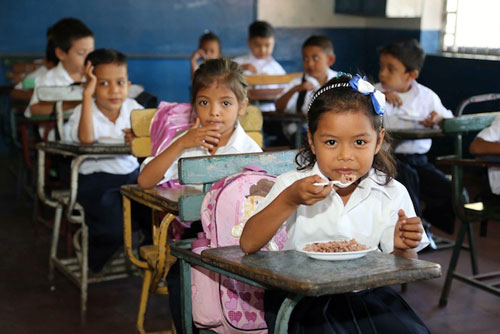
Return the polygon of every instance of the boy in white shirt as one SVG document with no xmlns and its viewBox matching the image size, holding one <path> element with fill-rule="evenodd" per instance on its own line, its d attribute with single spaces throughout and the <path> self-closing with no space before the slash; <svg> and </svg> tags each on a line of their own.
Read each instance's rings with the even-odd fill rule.
<svg viewBox="0 0 500 334">
<path fill-rule="evenodd" d="M 37 95 L 37 87 L 44 86 L 66 86 L 84 81 L 84 61 L 87 55 L 94 50 L 94 37 L 92 32 L 84 23 L 77 19 L 73 18 L 64 18 L 59 21 L 49 29 L 52 35 L 52 40 L 54 44 L 55 54 L 59 60 L 58 65 L 50 70 L 45 74 L 35 79 L 35 90 L 30 101 L 29 106 L 25 112 L 25 117 L 29 118 L 33 115 L 50 115 L 53 110 L 54 102 L 40 102 Z M 73 108 L 81 102 L 75 101 L 65 101 L 63 105 L 64 110 Z"/>
<path fill-rule="evenodd" d="M 87 84 L 84 90 L 82 104 L 76 107 L 68 123 L 70 131 L 69 137 L 74 141 L 86 144 L 102 141 L 122 142 L 129 141 L 126 135 L 130 125 L 130 114 L 133 109 L 144 108 L 134 100 L 127 97 L 130 84 L 128 80 L 126 59 L 125 55 L 117 51 L 109 49 L 98 49 L 88 55 L 86 61 Z M 120 193 L 120 186 L 126 184 L 133 184 L 137 182 L 138 170 L 139 165 L 135 157 L 129 155 L 111 158 L 91 159 L 82 162 L 79 173 L 77 201 L 83 206 L 85 213 L 85 218 L 89 231 L 89 268 L 98 273 L 113 255 L 123 244 L 123 224 L 122 201 Z M 151 237 L 150 231 L 146 229 L 145 237 Z M 143 226 L 148 227 L 149 222 Z"/>
<path fill-rule="evenodd" d="M 303 44 L 302 49 L 303 67 L 304 73 L 302 77 L 294 78 L 285 88 L 275 103 L 277 112 L 296 113 L 302 113 L 306 115 L 308 106 L 313 95 L 321 86 L 337 75 L 337 72 L 330 68 L 335 62 L 335 56 L 333 44 L 327 36 L 319 35 L 309 37 Z M 295 123 L 285 124 L 283 131 L 286 137 L 291 138 L 297 130 L 297 126 Z"/>
<path fill-rule="evenodd" d="M 247 43 L 251 52 L 248 54 L 234 58 L 233 61 L 239 64 L 245 75 L 282 75 L 286 73 L 282 66 L 272 57 L 272 55 L 275 43 L 274 34 L 274 29 L 267 21 L 254 21 L 249 27 L 249 35 Z M 266 102 L 260 104 L 259 107 L 263 112 L 274 111 L 275 108 L 273 103 Z M 276 88 L 280 85 L 265 85 L 263 86 L 258 86 L 255 88 Z"/>
<path fill-rule="evenodd" d="M 388 129 L 406 129 L 430 127 L 434 127 L 444 118 L 453 118 L 453 113 L 444 107 L 436 93 L 416 81 L 425 61 L 425 53 L 417 41 L 413 39 L 387 45 L 379 49 L 380 63 L 379 78 L 381 82 L 374 86 L 384 92 L 387 100 L 386 111 L 384 115 L 384 126 Z M 398 165 L 398 180 L 406 186 L 412 199 L 417 215 L 423 217 L 433 225 L 448 233 L 453 233 L 455 222 L 452 204 L 451 182 L 444 174 L 428 161 L 427 154 L 433 144 L 431 139 L 397 141 L 394 150 Z"/>
</svg>

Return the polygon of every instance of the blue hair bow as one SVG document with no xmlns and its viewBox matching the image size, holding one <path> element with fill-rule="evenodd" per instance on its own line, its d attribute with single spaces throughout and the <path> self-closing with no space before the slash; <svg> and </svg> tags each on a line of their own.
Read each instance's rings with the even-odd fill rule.
<svg viewBox="0 0 500 334">
<path fill-rule="evenodd" d="M 375 111 L 378 115 L 383 115 L 385 110 L 385 102 L 386 104 L 385 96 L 383 93 L 375 89 L 373 85 L 366 80 L 366 76 L 362 78 L 358 73 L 356 76 L 352 78 L 349 82 L 352 88 L 364 95 L 370 95 L 371 100 Z"/>
</svg>

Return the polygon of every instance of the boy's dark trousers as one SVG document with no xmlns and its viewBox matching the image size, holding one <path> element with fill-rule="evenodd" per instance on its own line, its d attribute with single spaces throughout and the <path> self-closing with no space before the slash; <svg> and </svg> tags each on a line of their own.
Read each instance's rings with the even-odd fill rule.
<svg viewBox="0 0 500 334">
<path fill-rule="evenodd" d="M 451 182 L 442 171 L 438 170 L 433 164 L 429 162 L 426 154 L 396 154 L 397 168 L 397 175 L 396 179 L 406 187 L 413 203 L 417 216 L 424 218 L 434 226 L 450 234 L 453 234 L 455 223 L 455 216 L 453 211 Z M 421 201 L 425 206 L 422 210 Z"/>
<path fill-rule="evenodd" d="M 139 173 L 138 169 L 129 174 L 121 175 L 101 172 L 85 175 L 79 174 L 77 201 L 84 207 L 85 219 L 89 232 L 89 268 L 96 272 L 100 272 L 107 262 L 123 245 L 123 217 L 122 198 L 120 192 L 120 186 L 128 184 L 135 184 Z M 152 230 L 151 223 L 151 210 L 137 203 L 132 202 L 132 220 L 139 223 L 146 239 L 143 243 L 151 243 Z"/>
</svg>

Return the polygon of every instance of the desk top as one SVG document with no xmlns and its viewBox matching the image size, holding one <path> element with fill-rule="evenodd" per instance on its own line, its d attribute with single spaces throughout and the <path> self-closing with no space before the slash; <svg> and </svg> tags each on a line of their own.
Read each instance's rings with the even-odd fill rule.
<svg viewBox="0 0 500 334">
<path fill-rule="evenodd" d="M 412 129 L 393 129 L 387 130 L 394 140 L 395 139 L 399 140 L 406 139 L 424 139 L 429 138 L 444 137 L 445 135 L 440 128 L 416 128 Z"/>
<path fill-rule="evenodd" d="M 458 158 L 454 155 L 449 156 L 445 156 L 439 157 L 436 160 L 438 164 L 456 166 L 482 167 L 500 167 L 500 156 L 479 156 L 475 158 L 469 159 L 462 158 Z"/>
<path fill-rule="evenodd" d="M 171 189 L 159 187 L 155 187 L 151 189 L 144 190 L 137 185 L 123 185 L 120 189 L 121 194 L 135 201 L 143 204 L 153 209 L 178 215 L 178 197 L 185 194 L 191 194 L 200 193 L 200 191 L 192 187 L 188 187 L 181 189 Z"/>
<path fill-rule="evenodd" d="M 89 145 L 83 145 L 79 143 L 73 142 L 65 142 L 49 141 L 36 144 L 37 149 L 52 153 L 56 153 L 66 155 L 102 155 L 113 154 L 122 155 L 131 154 L 131 150 L 129 146 L 124 144 L 116 145 L 101 144 L 97 143 Z"/>
<path fill-rule="evenodd" d="M 359 259 L 343 261 L 324 261 L 312 259 L 301 253 L 294 250 L 275 252 L 267 252 L 261 251 L 254 254 L 245 255 L 237 245 L 206 250 L 202 252 L 201 259 L 206 263 L 242 276 L 269 287 L 276 288 L 307 296 L 318 296 L 328 294 L 335 294 L 364 289 L 435 278 L 441 276 L 441 268 L 439 264 L 418 260 L 408 259 L 378 252 L 371 252 L 365 257 Z"/>
</svg>

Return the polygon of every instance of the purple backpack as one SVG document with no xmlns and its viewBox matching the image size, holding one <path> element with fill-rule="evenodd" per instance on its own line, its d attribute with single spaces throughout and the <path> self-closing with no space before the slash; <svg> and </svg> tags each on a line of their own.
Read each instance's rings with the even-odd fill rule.
<svg viewBox="0 0 500 334">
<path fill-rule="evenodd" d="M 264 319 L 263 290 L 199 267 L 194 266 L 191 271 L 192 301 L 193 319 L 197 327 L 210 329 L 220 333 L 267 333 L 267 327 Z M 257 206 L 268 193 L 277 178 L 254 166 L 248 166 L 243 172 L 235 175 L 229 176 L 215 183 L 202 202 L 201 211 L 201 220 L 204 231 L 209 242 L 208 248 L 235 245 L 239 245 L 239 241 L 244 225 L 254 212 Z M 286 228 L 281 228 L 264 249 L 269 250 L 281 250 L 284 246 L 287 239 Z"/>
</svg>

